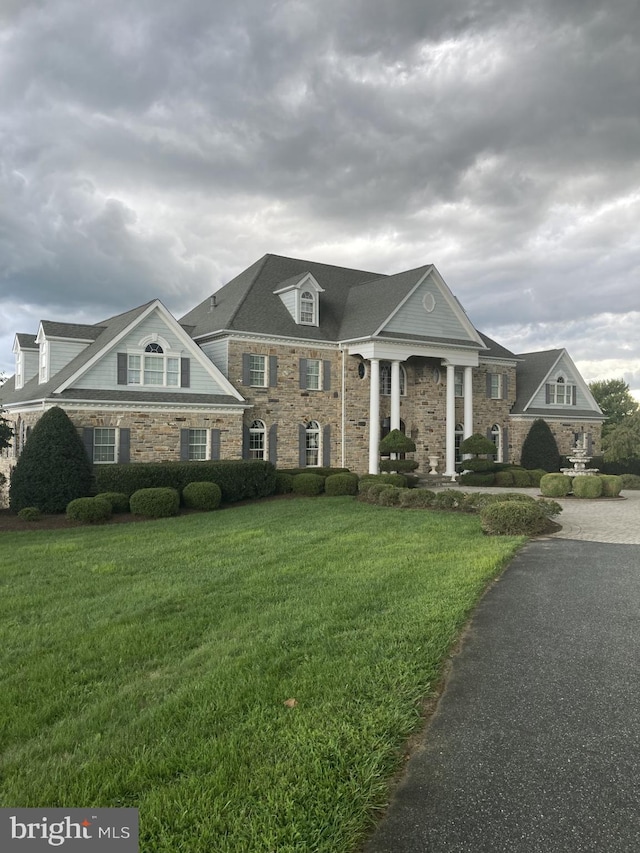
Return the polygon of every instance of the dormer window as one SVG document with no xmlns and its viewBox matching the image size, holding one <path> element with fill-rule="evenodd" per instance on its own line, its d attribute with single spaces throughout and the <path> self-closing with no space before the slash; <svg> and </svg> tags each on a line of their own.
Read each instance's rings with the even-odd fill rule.
<svg viewBox="0 0 640 853">
<path fill-rule="evenodd" d="M 47 342 L 48 341 L 44 340 L 40 343 L 39 358 L 39 379 L 40 383 L 46 382 L 48 379 L 48 365 Z"/>
<path fill-rule="evenodd" d="M 575 384 L 568 382 L 563 375 L 558 375 L 553 382 L 547 383 L 546 388 L 546 403 L 558 405 L 576 405 L 577 399 L 577 389 Z"/>
<path fill-rule="evenodd" d="M 154 340 L 144 339 L 139 344 L 141 350 L 124 353 L 118 353 L 118 384 L 145 386 L 180 387 L 190 387 L 190 360 L 173 353 L 169 344 L 162 339 L 158 340 L 158 336 L 154 336 Z"/>
<path fill-rule="evenodd" d="M 319 294 L 324 292 L 314 277 L 311 273 L 303 273 L 284 282 L 273 294 L 278 295 L 296 324 L 300 325 L 319 326 Z"/>
<path fill-rule="evenodd" d="M 316 325 L 316 314 L 315 310 L 316 306 L 316 299 L 314 294 L 307 290 L 300 295 L 300 323 L 303 324 Z"/>
</svg>

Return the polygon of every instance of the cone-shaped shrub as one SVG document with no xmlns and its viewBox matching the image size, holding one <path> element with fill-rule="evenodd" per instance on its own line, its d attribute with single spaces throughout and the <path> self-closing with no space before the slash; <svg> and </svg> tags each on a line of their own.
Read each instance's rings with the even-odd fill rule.
<svg viewBox="0 0 640 853">
<path fill-rule="evenodd" d="M 35 506 L 43 512 L 50 513 L 64 512 L 71 500 L 89 495 L 92 482 L 92 466 L 78 432 L 65 412 L 60 407 L 54 407 L 44 413 L 35 425 L 13 471 L 10 486 L 10 508 L 17 513 L 24 507 Z"/>
<path fill-rule="evenodd" d="M 520 460 L 522 467 L 529 469 L 543 469 L 548 472 L 558 472 L 560 467 L 560 455 L 556 441 L 547 423 L 542 419 L 535 419 L 524 441 Z"/>
</svg>

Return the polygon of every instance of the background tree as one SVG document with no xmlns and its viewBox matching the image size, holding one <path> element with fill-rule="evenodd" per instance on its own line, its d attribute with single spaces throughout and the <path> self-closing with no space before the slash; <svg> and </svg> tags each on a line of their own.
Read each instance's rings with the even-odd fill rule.
<svg viewBox="0 0 640 853">
<path fill-rule="evenodd" d="M 613 379 L 611 380 L 600 380 L 589 383 L 589 388 L 607 420 L 603 425 L 603 437 L 615 427 L 621 423 L 626 417 L 638 411 L 638 403 L 630 393 L 629 386 L 623 379 Z"/>
<path fill-rule="evenodd" d="M 640 458 L 640 412 L 636 411 L 625 416 L 620 423 L 613 425 L 603 437 L 603 451 L 605 462 L 621 462 Z"/>
<path fill-rule="evenodd" d="M 548 424 L 542 419 L 535 419 L 523 443 L 520 464 L 527 469 L 540 469 L 550 472 L 558 472 L 560 468 L 560 455 L 556 440 Z"/>
<path fill-rule="evenodd" d="M 43 512 L 63 512 L 70 501 L 89 494 L 92 482 L 92 466 L 78 432 L 65 412 L 60 407 L 54 407 L 44 413 L 34 426 L 12 473 L 9 493 L 10 507 L 15 513 L 28 506 L 35 506 Z"/>
</svg>

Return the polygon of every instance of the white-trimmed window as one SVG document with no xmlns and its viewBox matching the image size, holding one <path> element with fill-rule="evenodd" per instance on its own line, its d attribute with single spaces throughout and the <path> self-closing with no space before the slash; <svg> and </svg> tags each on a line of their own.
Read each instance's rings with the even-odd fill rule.
<svg viewBox="0 0 640 853">
<path fill-rule="evenodd" d="M 189 429 L 188 442 L 188 459 L 191 461 L 201 461 L 209 458 L 208 445 L 208 437 L 209 431 L 206 429 Z"/>
<path fill-rule="evenodd" d="M 316 295 L 307 289 L 300 294 L 300 324 L 316 325 Z"/>
<path fill-rule="evenodd" d="M 117 430 L 113 428 L 98 427 L 93 430 L 93 462 L 98 464 L 103 463 L 114 463 L 117 459 Z"/>
<path fill-rule="evenodd" d="M 382 361 L 380 363 L 380 394 L 384 396 L 391 396 L 391 373 L 392 367 L 390 362 Z M 400 395 L 405 397 L 406 391 L 406 372 L 404 366 L 400 364 L 399 368 L 400 378 Z"/>
<path fill-rule="evenodd" d="M 306 359 L 306 386 L 307 390 L 321 390 L 322 386 L 322 361 L 318 359 Z"/>
<path fill-rule="evenodd" d="M 143 354 L 129 354 L 127 360 L 127 384 L 151 386 L 180 387 L 180 358 L 165 354 L 163 348 L 160 344 L 153 342 L 146 346 Z"/>
<path fill-rule="evenodd" d="M 567 382 L 564 376 L 559 375 L 554 382 L 547 383 L 546 390 L 546 402 L 559 405 L 576 405 L 576 387 L 574 384 Z"/>
<path fill-rule="evenodd" d="M 490 393 L 489 395 L 491 399 L 502 399 L 502 375 L 494 373 L 495 374 L 490 374 Z"/>
<path fill-rule="evenodd" d="M 39 380 L 41 383 L 48 381 L 48 342 L 44 339 L 39 345 Z"/>
<path fill-rule="evenodd" d="M 249 378 L 251 386 L 260 387 L 265 387 L 267 375 L 266 370 L 266 355 L 257 355 L 251 354 L 249 357 Z"/>
<path fill-rule="evenodd" d="M 494 444 L 496 448 L 496 452 L 495 457 L 496 460 L 502 460 L 503 456 L 502 451 L 502 432 L 501 427 L 497 424 L 493 424 L 490 430 L 489 436 L 491 440 Z"/>
<path fill-rule="evenodd" d="M 321 430 L 317 421 L 310 421 L 306 424 L 305 439 L 305 463 L 307 467 L 319 467 L 321 458 Z"/>
<path fill-rule="evenodd" d="M 266 427 L 262 420 L 256 419 L 251 424 L 249 430 L 249 459 L 258 459 L 263 460 L 267 457 L 265 456 L 266 448 Z"/>
<path fill-rule="evenodd" d="M 462 454 L 460 449 L 462 442 L 464 438 L 464 428 L 462 423 L 456 423 L 455 426 L 454 435 L 455 457 L 455 463 L 458 464 L 462 462 Z"/>
<path fill-rule="evenodd" d="M 15 389 L 21 389 L 24 384 L 24 356 L 22 352 L 18 352 L 16 355 L 15 368 Z"/>
<path fill-rule="evenodd" d="M 464 374 L 463 370 L 459 369 L 454 369 L 454 379 L 455 397 L 460 398 L 464 397 Z"/>
</svg>

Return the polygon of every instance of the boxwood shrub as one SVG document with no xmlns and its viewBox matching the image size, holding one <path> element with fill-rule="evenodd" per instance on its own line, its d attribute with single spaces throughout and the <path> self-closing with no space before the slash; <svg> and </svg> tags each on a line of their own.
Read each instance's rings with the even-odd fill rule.
<svg viewBox="0 0 640 853">
<path fill-rule="evenodd" d="M 90 524 L 104 523 L 110 519 L 112 514 L 111 503 L 106 499 L 97 495 L 96 497 L 84 497 L 72 500 L 66 507 L 66 515 L 69 520 Z"/>
<path fill-rule="evenodd" d="M 510 500 L 491 503 L 482 509 L 480 513 L 481 526 L 485 533 L 491 535 L 537 535 L 543 533 L 547 526 L 547 516 L 535 501 L 527 502 L 514 501 Z"/>
<path fill-rule="evenodd" d="M 532 486 L 539 486 L 542 477 L 547 475 L 548 471 L 547 473 L 544 469 L 526 469 Z"/>
<path fill-rule="evenodd" d="M 495 474 L 490 472 L 486 473 L 481 473 L 469 472 L 461 475 L 458 480 L 459 484 L 470 486 L 491 486 L 494 484 Z"/>
<path fill-rule="evenodd" d="M 164 487 L 172 488 L 180 492 L 191 482 L 202 481 L 214 482 L 220 487 L 223 501 L 228 503 L 241 500 L 265 497 L 274 493 L 276 484 L 276 469 L 271 463 L 261 460 L 229 460 L 223 461 L 140 463 L 95 466 L 94 472 L 98 492 L 122 491 L 129 496 L 140 489 Z"/>
<path fill-rule="evenodd" d="M 603 487 L 601 478 L 597 476 L 580 475 L 573 478 L 573 493 L 576 498 L 596 498 L 601 496 Z"/>
<path fill-rule="evenodd" d="M 511 471 L 513 478 L 513 483 L 514 487 L 522 488 L 534 485 L 538 485 L 538 481 L 534 484 L 527 470 L 520 468 L 512 468 Z"/>
<path fill-rule="evenodd" d="M 212 511 L 218 508 L 221 502 L 221 489 L 216 483 L 204 481 L 200 482 L 195 481 L 189 484 L 182 490 L 182 501 L 185 507 L 204 511 Z"/>
<path fill-rule="evenodd" d="M 302 473 L 293 476 L 293 493 L 298 495 L 307 496 L 315 496 L 320 494 L 324 491 L 325 477 L 315 473 Z"/>
<path fill-rule="evenodd" d="M 25 507 L 17 513 L 19 518 L 23 521 L 30 522 L 34 522 L 40 519 L 42 515 L 41 511 L 36 507 Z"/>
<path fill-rule="evenodd" d="M 436 493 L 428 489 L 407 489 L 401 491 L 400 500 L 400 506 L 408 508 L 427 508 L 432 506 L 436 496 Z"/>
<path fill-rule="evenodd" d="M 113 513 L 129 513 L 129 497 L 125 494 L 121 492 L 103 492 L 95 496 L 107 500 L 110 504 Z"/>
<path fill-rule="evenodd" d="M 598 475 L 602 483 L 602 496 L 609 497 L 618 497 L 623 487 L 623 479 L 621 476 L 613 475 Z"/>
<path fill-rule="evenodd" d="M 130 500 L 131 513 L 151 518 L 158 518 L 174 516 L 179 513 L 180 497 L 177 490 L 169 487 L 141 488 L 132 494 Z"/>
<path fill-rule="evenodd" d="M 503 470 L 495 473 L 494 480 L 494 485 L 502 487 L 510 487 L 514 485 L 514 477 L 512 471 L 508 470 Z M 528 477 L 527 480 L 528 483 Z"/>
<path fill-rule="evenodd" d="M 572 482 L 571 478 L 563 474 L 557 473 L 549 473 L 541 477 L 539 485 L 542 495 L 546 497 L 564 497 L 572 490 Z"/>
<path fill-rule="evenodd" d="M 358 475 L 344 472 L 344 473 L 330 475 L 325 479 L 324 488 L 326 494 L 331 496 L 346 495 L 356 495 L 358 491 Z"/>
<path fill-rule="evenodd" d="M 396 506 L 400 504 L 400 496 L 403 489 L 388 484 L 387 486 L 378 492 L 377 499 L 377 503 L 382 506 Z"/>
</svg>

